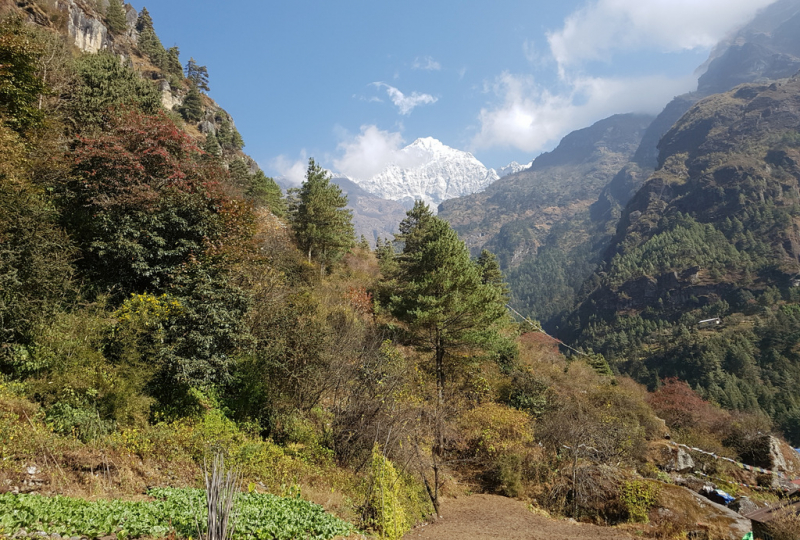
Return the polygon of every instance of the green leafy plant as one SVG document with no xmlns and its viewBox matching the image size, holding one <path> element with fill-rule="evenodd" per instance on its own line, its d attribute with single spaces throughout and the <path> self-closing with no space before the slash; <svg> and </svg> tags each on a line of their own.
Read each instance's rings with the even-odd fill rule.
<svg viewBox="0 0 800 540">
<path fill-rule="evenodd" d="M 402 491 L 403 483 L 390 460 L 383 455 L 379 446 L 375 445 L 372 452 L 371 471 L 372 481 L 370 502 L 369 506 L 374 516 L 372 524 L 379 533 L 381 538 L 392 540 L 399 540 L 410 528 L 405 510 L 402 503 Z"/>
<path fill-rule="evenodd" d="M 181 537 L 194 537 L 197 533 L 194 509 L 203 508 L 201 519 L 205 522 L 205 491 L 197 489 L 160 488 L 148 491 L 153 501 L 135 501 L 106 500 L 90 501 L 60 496 L 46 497 L 35 495 L 0 494 L 0 534 L 13 534 L 20 529 L 39 530 L 64 536 L 77 536 L 99 537 L 116 532 L 119 538 L 164 537 L 174 533 Z M 321 506 L 296 498 L 283 498 L 268 494 L 242 493 L 237 499 L 238 517 L 234 539 L 283 540 L 298 538 L 325 540 L 338 536 L 347 536 L 353 529 L 351 525 L 324 512 Z"/>
<path fill-rule="evenodd" d="M 644 480 L 634 480 L 632 481 L 624 482 L 621 491 L 621 500 L 626 509 L 631 522 L 638 522 L 645 523 L 649 522 L 648 511 L 656 505 L 659 493 L 658 484 Z"/>
</svg>

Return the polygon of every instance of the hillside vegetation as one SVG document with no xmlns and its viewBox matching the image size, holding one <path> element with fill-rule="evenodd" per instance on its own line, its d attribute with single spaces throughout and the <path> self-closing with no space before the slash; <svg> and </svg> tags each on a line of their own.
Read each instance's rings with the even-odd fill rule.
<svg viewBox="0 0 800 540">
<path fill-rule="evenodd" d="M 447 201 L 440 205 L 439 215 L 453 226 L 476 254 L 485 248 L 495 253 L 508 277 L 514 307 L 529 316 L 547 322 L 573 307 L 575 293 L 594 267 L 603 246 L 611 235 L 618 211 L 593 211 L 592 207 L 606 187 L 635 153 L 653 117 L 628 114 L 613 116 L 567 135 L 555 150 L 538 157 L 530 168 L 499 180 L 480 193 Z"/>
<path fill-rule="evenodd" d="M 508 291 L 497 258 L 486 250 L 475 258 L 451 226 L 420 202 L 407 212 L 396 238 L 371 250 L 367 242 L 356 243 L 346 197 L 312 158 L 302 186 L 285 194 L 241 152 L 244 143 L 228 116 L 204 94 L 212 83 L 205 68 L 190 59 L 179 73 L 177 49 L 163 50 L 146 10 L 123 23 L 115 10 L 83 12 L 107 23 L 114 47 L 125 47 L 140 72 L 111 52 L 80 53 L 60 31 L 64 13 L 43 0 L 0 20 L 0 511 L 0 536 L 19 532 L 175 538 L 194 535 L 187 507 L 201 506 L 203 466 L 213 455 L 222 455 L 240 471 L 247 493 L 238 496 L 243 536 L 330 538 L 356 529 L 394 540 L 439 510 L 442 497 L 482 491 L 522 498 L 538 512 L 619 526 L 635 534 L 657 538 L 680 537 L 704 520 L 711 538 L 730 538 L 730 519 L 702 506 L 668 474 L 674 449 L 664 436 L 750 462 L 764 459 L 765 426 L 760 415 L 727 413 L 675 380 L 651 394 L 630 378 L 614 376 L 601 355 L 566 360 L 549 337 L 507 317 Z M 787 241 L 779 234 L 754 256 L 727 241 L 729 233 L 680 209 L 668 230 L 715 247 L 698 250 L 697 261 L 720 261 L 720 280 L 749 270 L 753 297 L 769 299 L 762 319 L 792 326 L 794 307 L 781 304 L 780 290 L 760 289 L 763 280 L 795 263 L 790 257 L 770 262 Z M 795 191 L 780 189 L 784 173 L 775 173 L 776 182 L 754 179 L 742 196 L 779 230 L 792 221 Z M 700 467 L 720 485 L 766 502 L 782 491 L 776 475 L 759 478 L 726 461 L 706 459 Z M 640 276 L 632 243 L 630 263 L 615 265 L 605 290 Z M 726 97 L 720 110 L 733 111 L 783 87 Z M 770 161 L 778 172 L 794 166 L 794 140 L 787 135 L 776 142 L 785 154 Z M 794 342 L 775 340 L 775 362 L 789 361 Z M 678 148 L 690 124 L 680 124 L 672 136 Z M 315 501 L 351 525 L 329 516 L 300 498 Z M 165 111 L 164 80 L 177 102 Z M 750 208 L 736 193 L 729 202 L 742 205 L 741 222 Z M 800 466 L 789 459 L 781 471 L 798 475 Z M 692 182 L 676 176 L 668 181 L 676 190 Z M 768 490 L 755 492 L 737 486 L 745 482 Z M 644 120 L 628 118 L 637 134 Z M 652 268 L 672 268 L 670 260 L 658 261 Z"/>
<path fill-rule="evenodd" d="M 596 273 L 584 285 L 584 299 L 570 321 L 572 331 L 580 343 L 606 355 L 618 368 L 655 388 L 664 377 L 677 376 L 699 389 L 703 395 L 729 409 L 761 412 L 769 417 L 797 444 L 799 413 L 796 388 L 799 381 L 797 348 L 798 256 L 798 196 L 798 80 L 790 79 L 766 85 L 748 85 L 704 99 L 692 108 L 660 141 L 659 168 L 626 207 L 614 239 Z M 702 320 L 720 317 L 721 324 L 698 324 Z"/>
</svg>

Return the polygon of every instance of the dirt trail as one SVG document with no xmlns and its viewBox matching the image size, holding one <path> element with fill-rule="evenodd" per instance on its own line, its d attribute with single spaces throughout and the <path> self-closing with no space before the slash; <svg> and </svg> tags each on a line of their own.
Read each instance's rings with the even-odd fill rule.
<svg viewBox="0 0 800 540">
<path fill-rule="evenodd" d="M 628 540 L 633 537 L 615 529 L 546 518 L 532 513 L 523 502 L 494 495 L 471 495 L 442 501 L 442 518 L 432 524 L 416 528 L 404 536 L 404 540 L 485 540 L 492 539 L 515 540 L 574 540 L 579 539 L 606 540 Z"/>
</svg>

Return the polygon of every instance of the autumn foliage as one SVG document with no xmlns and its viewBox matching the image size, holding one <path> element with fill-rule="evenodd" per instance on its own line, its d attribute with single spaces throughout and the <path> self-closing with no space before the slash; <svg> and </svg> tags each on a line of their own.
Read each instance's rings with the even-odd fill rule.
<svg viewBox="0 0 800 540">
<path fill-rule="evenodd" d="M 664 385 L 648 397 L 648 402 L 658 416 L 665 420 L 668 426 L 672 428 L 693 428 L 705 430 L 712 430 L 724 423 L 728 415 L 725 411 L 702 399 L 687 383 L 676 378 L 669 378 L 664 380 Z"/>
<path fill-rule="evenodd" d="M 67 211 L 68 227 L 74 231 L 87 255 L 84 260 L 88 270 L 96 275 L 101 283 L 108 276 L 127 293 L 161 290 L 172 282 L 180 266 L 199 259 L 208 253 L 220 251 L 223 244 L 233 236 L 248 233 L 248 206 L 225 195 L 219 184 L 227 174 L 220 167 L 200 160 L 202 151 L 163 113 L 149 115 L 133 110 L 112 114 L 103 132 L 94 137 L 78 137 L 73 154 L 72 174 L 63 185 L 63 198 Z"/>
</svg>

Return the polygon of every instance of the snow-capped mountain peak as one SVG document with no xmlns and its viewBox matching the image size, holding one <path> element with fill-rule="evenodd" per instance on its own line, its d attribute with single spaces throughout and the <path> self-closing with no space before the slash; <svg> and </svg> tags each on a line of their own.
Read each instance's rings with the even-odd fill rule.
<svg viewBox="0 0 800 540">
<path fill-rule="evenodd" d="M 498 174 L 500 178 L 522 171 L 531 167 L 532 161 L 526 164 L 520 164 L 515 161 L 513 161 L 506 166 L 499 169 Z"/>
<path fill-rule="evenodd" d="M 383 171 L 369 179 L 354 179 L 366 191 L 384 198 L 411 204 L 416 200 L 423 200 L 429 204 L 434 211 L 442 201 L 481 191 L 500 177 L 493 169 L 488 169 L 470 153 L 458 150 L 447 146 L 435 138 L 425 137 L 416 140 L 396 153 L 395 158 Z"/>
<path fill-rule="evenodd" d="M 441 151 L 447 148 L 441 141 L 432 137 L 424 137 L 417 139 L 408 146 L 409 147 L 421 148 L 432 151 Z"/>
</svg>

